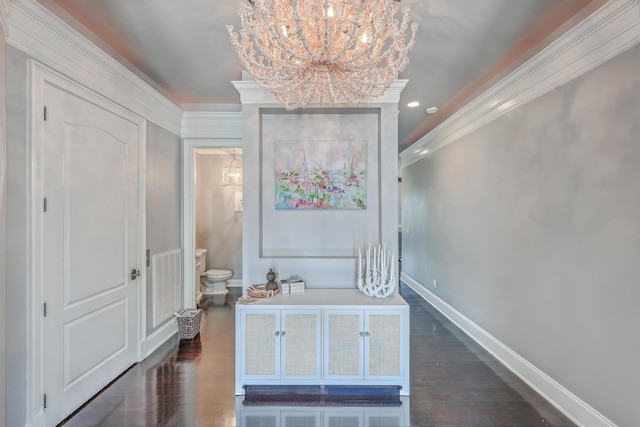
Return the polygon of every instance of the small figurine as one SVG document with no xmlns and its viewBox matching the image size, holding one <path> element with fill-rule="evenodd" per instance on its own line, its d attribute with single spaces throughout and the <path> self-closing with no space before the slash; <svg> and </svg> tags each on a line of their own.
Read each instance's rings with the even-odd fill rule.
<svg viewBox="0 0 640 427">
<path fill-rule="evenodd" d="M 274 291 L 278 289 L 278 285 L 276 281 L 275 282 L 276 277 L 276 273 L 274 272 L 272 268 L 270 268 L 269 271 L 266 276 L 267 280 L 268 280 L 265 286 L 265 290 L 270 291 L 268 290 L 272 290 Z"/>
</svg>

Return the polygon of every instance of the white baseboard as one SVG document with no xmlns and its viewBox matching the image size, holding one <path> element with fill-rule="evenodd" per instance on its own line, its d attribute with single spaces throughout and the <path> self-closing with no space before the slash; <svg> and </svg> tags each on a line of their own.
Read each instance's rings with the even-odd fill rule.
<svg viewBox="0 0 640 427">
<path fill-rule="evenodd" d="M 227 282 L 227 287 L 230 288 L 242 288 L 243 284 L 243 283 L 242 279 L 229 279 Z"/>
<path fill-rule="evenodd" d="M 172 318 L 157 329 L 146 338 L 143 342 L 141 354 L 142 354 L 142 359 L 146 358 L 164 343 L 171 338 L 178 332 L 177 322 Z"/>
<path fill-rule="evenodd" d="M 480 327 L 430 291 L 425 287 L 403 272 L 400 276 L 402 280 L 458 327 L 515 374 L 519 377 L 579 426 L 592 427 L 615 427 L 615 424 L 536 367 Z"/>
</svg>

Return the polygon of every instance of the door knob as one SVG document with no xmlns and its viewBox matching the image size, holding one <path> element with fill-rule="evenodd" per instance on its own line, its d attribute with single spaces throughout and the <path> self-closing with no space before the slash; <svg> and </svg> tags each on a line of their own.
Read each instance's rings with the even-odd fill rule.
<svg viewBox="0 0 640 427">
<path fill-rule="evenodd" d="M 131 278 L 131 280 L 136 280 L 136 278 L 140 276 L 140 271 L 134 268 L 135 269 L 132 269 L 130 274 Z"/>
</svg>

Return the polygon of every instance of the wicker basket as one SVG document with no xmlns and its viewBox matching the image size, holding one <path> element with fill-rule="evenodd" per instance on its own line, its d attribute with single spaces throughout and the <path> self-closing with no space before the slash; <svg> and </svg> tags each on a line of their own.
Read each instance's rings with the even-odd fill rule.
<svg viewBox="0 0 640 427">
<path fill-rule="evenodd" d="M 183 311 L 177 318 L 180 339 L 192 339 L 199 334 L 202 311 L 201 309 L 192 309 Z"/>
</svg>

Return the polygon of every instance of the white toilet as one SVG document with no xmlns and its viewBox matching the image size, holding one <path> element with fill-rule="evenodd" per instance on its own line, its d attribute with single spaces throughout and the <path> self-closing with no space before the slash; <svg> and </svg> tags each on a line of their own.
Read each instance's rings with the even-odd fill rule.
<svg viewBox="0 0 640 427">
<path fill-rule="evenodd" d="M 200 289 L 203 296 L 212 296 L 214 305 L 224 305 L 228 291 L 227 286 L 227 280 L 232 277 L 232 271 L 223 269 L 210 269 L 200 273 L 201 283 Z M 197 248 L 196 253 L 200 253 L 200 261 L 202 266 L 206 266 L 206 250 Z"/>
</svg>

